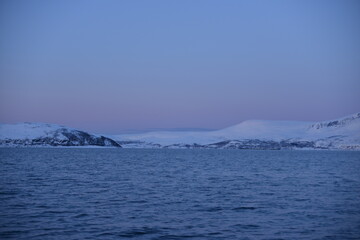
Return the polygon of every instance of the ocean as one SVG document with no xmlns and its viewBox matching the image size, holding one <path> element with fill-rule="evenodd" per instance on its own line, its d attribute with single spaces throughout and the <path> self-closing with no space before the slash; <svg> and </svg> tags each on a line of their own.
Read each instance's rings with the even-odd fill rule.
<svg viewBox="0 0 360 240">
<path fill-rule="evenodd" d="M 337 239 L 360 239 L 360 151 L 269 151 L 197 149 L 191 150 L 159 149 L 65 148 L 0 148 L 0 239 L 147 239 L 151 240 L 184 239 Z"/>
</svg>

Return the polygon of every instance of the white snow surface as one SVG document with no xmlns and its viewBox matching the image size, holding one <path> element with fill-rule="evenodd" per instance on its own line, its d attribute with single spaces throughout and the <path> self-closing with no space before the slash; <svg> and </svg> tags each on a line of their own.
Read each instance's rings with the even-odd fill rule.
<svg viewBox="0 0 360 240">
<path fill-rule="evenodd" d="M 341 143 L 360 145 L 360 112 L 346 117 L 329 121 L 319 122 L 278 121 L 254 120 L 245 121 L 234 126 L 214 131 L 198 132 L 194 131 L 188 132 L 163 131 L 151 132 L 139 134 L 124 134 L 107 136 L 117 141 L 136 141 L 155 144 L 160 144 L 164 146 L 174 144 L 209 144 L 227 140 L 244 140 L 248 139 L 271 140 L 277 141 L 286 140 L 300 140 L 305 141 L 320 140 L 330 138 L 341 137 Z"/>
<path fill-rule="evenodd" d="M 119 142 L 123 147 L 140 148 L 156 148 L 173 145 L 199 144 L 202 145 L 211 144 L 229 140 L 248 140 L 255 139 L 265 141 L 280 141 L 284 140 L 291 141 L 312 141 L 316 142 L 316 146 L 331 146 L 342 149 L 360 149 L 360 112 L 346 117 L 329 121 L 317 122 L 276 121 L 254 120 L 245 121 L 239 124 L 219 130 L 211 131 L 161 131 L 133 134 L 107 135 L 107 137 Z M 0 124 L 0 140 L 15 139 L 35 139 L 41 137 L 51 137 L 61 140 L 66 138 L 64 135 L 55 133 L 60 129 L 65 129 L 70 132 L 76 129 L 54 124 L 40 123 L 19 123 L 17 124 Z"/>
<path fill-rule="evenodd" d="M 55 124 L 41 123 L 27 123 L 7 124 L 0 124 L 0 147 L 12 147 L 23 146 L 30 147 L 52 147 L 56 146 L 67 147 L 86 147 L 99 146 L 104 147 L 108 146 L 113 147 L 117 145 L 110 139 L 105 139 L 100 136 L 83 131 Z"/>
<path fill-rule="evenodd" d="M 0 124 L 0 139 L 33 139 L 41 137 L 50 136 L 52 136 L 55 131 L 64 128 L 68 129 L 70 131 L 75 129 L 70 128 L 63 126 L 55 124 L 41 123 L 34 123 L 24 122 L 26 123 L 8 124 Z"/>
</svg>

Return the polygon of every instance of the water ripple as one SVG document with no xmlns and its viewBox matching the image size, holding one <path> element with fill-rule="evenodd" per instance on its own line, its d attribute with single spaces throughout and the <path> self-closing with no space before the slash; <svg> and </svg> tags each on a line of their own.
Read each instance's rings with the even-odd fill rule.
<svg viewBox="0 0 360 240">
<path fill-rule="evenodd" d="M 0 149 L 0 239 L 145 239 L 153 240 L 184 239 L 218 240 L 229 239 L 360 239 L 360 152 L 322 151 L 257 151 L 219 150 L 163 150 L 97 149 L 39 149 Z"/>
</svg>

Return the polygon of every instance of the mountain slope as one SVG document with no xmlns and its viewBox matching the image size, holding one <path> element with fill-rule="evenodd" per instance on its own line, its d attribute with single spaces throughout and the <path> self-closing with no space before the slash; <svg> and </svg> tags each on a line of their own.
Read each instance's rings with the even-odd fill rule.
<svg viewBox="0 0 360 240">
<path fill-rule="evenodd" d="M 334 120 L 321 122 L 270 121 L 250 120 L 221 130 L 204 132 L 172 132 L 168 131 L 160 132 L 151 132 L 140 134 L 127 134 L 112 136 L 112 138 L 116 140 L 125 147 L 151 148 L 155 147 L 176 148 L 226 148 L 249 149 L 360 149 L 360 113 Z"/>
<path fill-rule="evenodd" d="M 75 129 L 53 124 L 35 123 L 5 124 L 0 124 L 0 146 L 101 146 L 135 148 L 189 148 L 244 149 L 266 149 L 270 150 L 293 149 L 355 149 L 360 150 L 360 112 L 349 116 L 331 121 L 315 122 L 273 121 L 251 120 L 226 128 L 214 131 L 167 131 L 151 132 L 140 134 L 125 134 L 110 136 L 99 136 Z"/>
<path fill-rule="evenodd" d="M 0 146 L 97 146 L 118 147 L 122 147 L 117 142 L 109 138 L 102 136 L 98 136 L 82 131 L 54 124 L 34 123 L 21 123 L 17 124 L 0 124 Z"/>
</svg>

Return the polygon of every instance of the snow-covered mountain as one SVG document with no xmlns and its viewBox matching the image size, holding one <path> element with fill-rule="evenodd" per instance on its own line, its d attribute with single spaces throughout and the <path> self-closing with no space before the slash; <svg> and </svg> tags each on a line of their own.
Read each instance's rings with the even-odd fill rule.
<svg viewBox="0 0 360 240">
<path fill-rule="evenodd" d="M 247 149 L 360 149 L 360 112 L 343 118 L 330 121 L 318 122 L 273 121 L 267 121 L 255 120 L 245 121 L 237 125 L 223 129 L 214 131 L 188 132 L 177 132 L 169 131 L 151 132 L 140 134 L 126 134 L 110 136 L 126 148 L 224 148 Z"/>
<path fill-rule="evenodd" d="M 36 123 L 19 123 L 17 124 L 0 124 L 0 146 L 64 146 L 97 146 L 120 147 L 120 144 L 109 138 L 102 136 L 98 136 L 82 131 L 54 124 Z"/>
<path fill-rule="evenodd" d="M 0 146 L 103 146 L 133 148 L 196 148 L 239 149 L 269 149 L 273 150 L 288 149 L 355 149 L 360 150 L 360 112 L 346 117 L 330 121 L 316 122 L 274 121 L 250 120 L 224 129 L 213 131 L 165 131 L 151 132 L 139 134 L 126 134 L 107 136 L 95 135 L 82 131 L 54 124 L 34 123 L 6 124 L 0 124 Z"/>
</svg>

